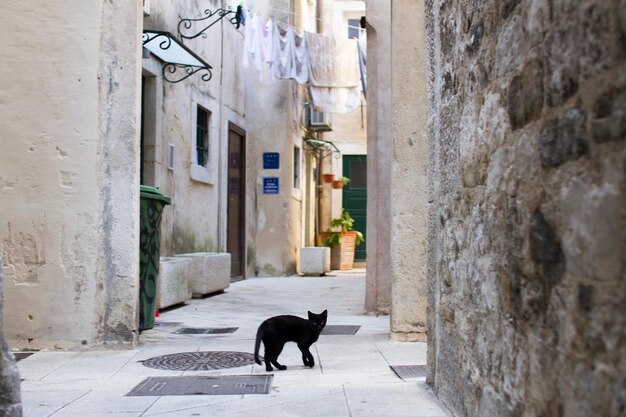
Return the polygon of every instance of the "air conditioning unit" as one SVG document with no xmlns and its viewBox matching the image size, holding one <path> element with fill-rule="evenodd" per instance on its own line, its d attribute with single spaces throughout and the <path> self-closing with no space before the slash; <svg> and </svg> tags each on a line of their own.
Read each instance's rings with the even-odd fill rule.
<svg viewBox="0 0 626 417">
<path fill-rule="evenodd" d="M 314 110 L 310 104 L 307 108 L 307 127 L 312 130 L 317 131 L 332 131 L 332 127 L 328 119 L 328 115 L 327 113 Z"/>
</svg>

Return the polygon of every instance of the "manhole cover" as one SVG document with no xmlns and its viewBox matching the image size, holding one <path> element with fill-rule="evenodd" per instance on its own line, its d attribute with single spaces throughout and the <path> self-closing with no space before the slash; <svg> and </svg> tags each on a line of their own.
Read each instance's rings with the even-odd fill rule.
<svg viewBox="0 0 626 417">
<path fill-rule="evenodd" d="M 15 357 L 16 361 L 19 361 L 33 355 L 34 352 L 13 352 L 13 353 Z"/>
<path fill-rule="evenodd" d="M 397 376 L 404 380 L 412 378 L 426 377 L 427 369 L 426 365 L 404 365 L 400 366 L 390 366 L 393 371 L 397 374 Z"/>
<path fill-rule="evenodd" d="M 239 328 L 234 327 L 232 328 L 182 328 L 173 333 L 177 334 L 222 334 L 233 333 Z"/>
<path fill-rule="evenodd" d="M 358 325 L 326 325 L 322 331 L 320 335 L 355 335 L 358 330 L 362 327 Z"/>
<path fill-rule="evenodd" d="M 232 368 L 254 364 L 254 355 L 250 353 L 226 351 L 204 351 L 202 352 L 187 352 L 164 355 L 151 358 L 142 362 L 144 366 L 156 369 L 183 371 L 199 371 L 219 369 Z"/>
<path fill-rule="evenodd" d="M 163 396 L 186 395 L 235 395 L 258 394 L 267 394 L 272 383 L 273 375 L 233 375 L 229 376 L 210 376 L 160 377 L 151 377 L 147 378 L 129 392 L 126 396 Z"/>
</svg>

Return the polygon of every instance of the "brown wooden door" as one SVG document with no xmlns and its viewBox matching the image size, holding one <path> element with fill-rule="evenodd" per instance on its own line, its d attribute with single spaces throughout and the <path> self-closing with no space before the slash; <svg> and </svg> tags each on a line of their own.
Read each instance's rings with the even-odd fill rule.
<svg viewBox="0 0 626 417">
<path fill-rule="evenodd" d="M 245 168 L 245 150 L 244 131 L 233 125 L 229 125 L 228 166 L 228 203 L 227 214 L 228 218 L 227 222 L 227 249 L 231 256 L 231 276 L 235 278 L 243 278 L 245 274 Z"/>
</svg>

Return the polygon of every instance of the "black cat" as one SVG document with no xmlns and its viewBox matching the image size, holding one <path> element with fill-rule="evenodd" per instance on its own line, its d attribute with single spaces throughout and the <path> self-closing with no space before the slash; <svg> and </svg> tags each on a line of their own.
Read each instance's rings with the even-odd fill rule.
<svg viewBox="0 0 626 417">
<path fill-rule="evenodd" d="M 259 349 L 262 340 L 266 351 L 265 352 L 264 359 L 266 367 L 266 371 L 273 371 L 272 364 L 280 370 L 285 370 L 287 367 L 278 363 L 277 360 L 286 342 L 296 342 L 301 352 L 304 365 L 310 367 L 314 367 L 314 359 L 309 350 L 310 346 L 317 341 L 319 336 L 327 321 L 327 309 L 320 314 L 315 314 L 308 311 L 308 320 L 303 318 L 291 315 L 283 315 L 270 318 L 264 321 L 259 327 L 257 333 L 255 347 L 255 360 L 257 364 L 262 365 L 259 355 Z"/>
</svg>

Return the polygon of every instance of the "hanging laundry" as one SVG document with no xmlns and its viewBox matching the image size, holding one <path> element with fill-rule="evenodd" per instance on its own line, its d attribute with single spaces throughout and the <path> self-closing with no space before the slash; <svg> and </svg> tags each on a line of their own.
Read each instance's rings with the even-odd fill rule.
<svg viewBox="0 0 626 417">
<path fill-rule="evenodd" d="M 298 35 L 293 27 L 289 26 L 284 32 L 276 22 L 274 25 L 272 74 L 275 78 L 284 79 L 293 79 L 302 84 L 308 82 L 309 70 L 308 55 L 306 47 L 306 41 L 304 35 Z"/>
<path fill-rule="evenodd" d="M 366 52 L 366 48 L 362 39 L 357 41 L 359 56 L 359 64 L 361 79 L 362 89 L 364 97 L 366 97 L 366 84 L 367 78 L 366 67 L 367 57 Z"/>
<path fill-rule="evenodd" d="M 309 60 L 309 78 L 312 100 L 315 107 L 320 111 L 332 113 L 347 113 L 353 111 L 360 103 L 360 96 L 361 90 L 358 51 L 356 40 L 350 39 L 337 39 L 317 34 L 306 32 L 306 38 Z"/>
<path fill-rule="evenodd" d="M 250 59 L 252 59 L 255 67 L 259 74 L 259 81 L 270 82 L 272 81 L 270 74 L 268 65 L 271 65 L 273 58 L 273 20 L 270 18 L 265 24 L 259 16 L 246 10 L 244 13 L 244 18 L 247 23 L 244 28 L 244 46 L 242 63 L 245 68 L 248 68 L 250 64 Z"/>
<path fill-rule="evenodd" d="M 249 62 L 250 56 L 254 56 L 255 52 L 255 37 L 257 21 L 257 17 L 249 12 L 249 10 L 244 8 L 242 12 L 244 19 L 247 22 L 245 26 L 243 31 L 244 35 L 244 45 L 242 59 L 242 64 L 245 68 L 249 68 Z"/>
</svg>

